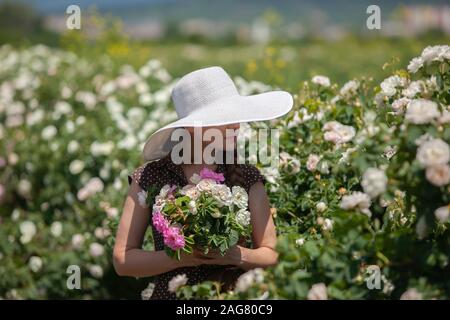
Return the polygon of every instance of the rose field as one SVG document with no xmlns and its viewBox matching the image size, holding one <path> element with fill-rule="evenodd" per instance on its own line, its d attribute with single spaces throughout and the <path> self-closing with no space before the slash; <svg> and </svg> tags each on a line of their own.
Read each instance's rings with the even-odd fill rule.
<svg viewBox="0 0 450 320">
<path fill-rule="evenodd" d="M 246 95 L 280 88 L 294 95 L 294 110 L 275 121 L 250 124 L 255 127 L 267 127 L 280 129 L 279 166 L 258 166 L 265 178 L 278 235 L 279 264 L 271 268 L 251 270 L 239 278 L 235 290 L 221 294 L 215 281 L 192 286 L 181 285 L 176 294 L 185 299 L 450 299 L 450 79 L 450 47 L 440 42 L 421 40 L 403 43 L 402 49 L 384 42 L 385 50 L 375 51 L 373 42 L 361 44 L 349 39 L 347 45 L 323 44 L 336 50 L 336 60 L 325 61 L 326 48 L 319 55 L 325 64 L 301 71 L 302 63 L 289 68 L 288 51 L 275 45 L 260 48 L 259 60 L 228 61 L 231 75 L 241 94 Z M 137 279 L 117 276 L 112 263 L 114 237 L 128 187 L 128 175 L 143 162 L 141 152 L 148 135 L 177 117 L 170 99 L 172 88 L 179 76 L 198 65 L 213 63 L 217 48 L 211 48 L 206 58 L 191 62 L 181 59 L 172 63 L 180 49 L 177 45 L 169 52 L 157 46 L 147 50 L 124 41 L 97 43 L 94 50 L 72 35 L 62 39 L 63 46 L 57 48 L 39 44 L 16 46 L 5 44 L 0 47 L 0 299 L 148 299 L 152 292 L 152 277 Z M 68 289 L 69 266 L 76 266 L 81 272 L 79 289 Z M 347 46 L 368 53 L 338 64 Z M 143 248 L 153 250 L 150 227 Z M 303 61 L 314 64 L 305 49 Z M 198 47 L 186 46 L 193 56 Z M 243 55 L 255 48 L 240 48 Z"/>
</svg>

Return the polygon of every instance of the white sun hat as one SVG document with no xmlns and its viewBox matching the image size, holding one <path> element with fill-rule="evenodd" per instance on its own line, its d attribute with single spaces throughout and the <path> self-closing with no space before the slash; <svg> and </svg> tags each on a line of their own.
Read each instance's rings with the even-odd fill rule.
<svg viewBox="0 0 450 320">
<path fill-rule="evenodd" d="M 173 147 L 179 141 L 171 141 L 171 132 L 177 128 L 186 127 L 198 127 L 219 126 L 228 124 L 270 120 L 282 116 L 290 111 L 293 105 L 293 98 L 291 94 L 285 91 L 273 91 L 252 95 L 244 96 L 240 95 L 234 83 L 228 74 L 221 67 L 215 66 L 194 71 L 182 77 L 173 88 L 171 96 L 179 119 L 159 129 L 148 138 L 144 146 L 143 152 L 144 160 L 149 161 L 162 158 L 169 154 Z"/>
</svg>

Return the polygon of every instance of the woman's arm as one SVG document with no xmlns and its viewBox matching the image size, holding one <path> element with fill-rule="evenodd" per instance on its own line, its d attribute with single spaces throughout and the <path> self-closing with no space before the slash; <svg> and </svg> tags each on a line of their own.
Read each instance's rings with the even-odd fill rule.
<svg viewBox="0 0 450 320">
<path fill-rule="evenodd" d="M 207 263 L 206 259 L 201 259 L 195 255 L 186 255 L 182 254 L 182 259 L 179 261 L 168 256 L 163 250 L 159 251 L 147 251 L 142 249 L 143 238 L 150 219 L 150 209 L 142 207 L 139 203 L 137 194 L 143 189 L 133 180 L 126 198 L 116 237 L 113 253 L 113 264 L 117 273 L 122 276 L 145 277 L 156 275 L 181 267 L 198 265 Z"/>
<path fill-rule="evenodd" d="M 229 264 L 238 266 L 243 269 L 247 270 L 259 267 L 266 268 L 277 264 L 278 260 L 278 254 L 275 249 L 277 240 L 275 226 L 270 211 L 270 204 L 264 186 L 261 182 L 257 182 L 251 188 L 249 192 L 249 209 L 251 213 L 252 233 L 253 249 L 237 245 L 229 249 L 223 257 L 216 253 L 210 253 L 203 256 L 212 258 L 214 264 L 230 265 Z"/>
</svg>

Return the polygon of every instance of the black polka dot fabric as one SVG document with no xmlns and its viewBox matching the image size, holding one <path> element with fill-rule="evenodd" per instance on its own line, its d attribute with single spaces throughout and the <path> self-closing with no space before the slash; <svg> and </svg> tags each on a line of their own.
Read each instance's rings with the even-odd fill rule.
<svg viewBox="0 0 450 320">
<path fill-rule="evenodd" d="M 187 285 L 193 285 L 206 280 L 214 280 L 225 281 L 225 288 L 230 289 L 238 277 L 246 271 L 234 266 L 212 265 L 198 265 L 200 266 L 178 268 L 159 275 L 155 277 L 155 287 L 151 299 L 156 300 L 164 299 L 173 300 L 177 299 L 175 293 L 168 292 L 168 283 L 174 276 L 185 273 L 188 279 Z M 134 179 L 141 188 L 147 191 L 150 186 L 155 186 L 161 189 L 165 184 L 176 185 L 182 187 L 189 183 L 185 176 L 182 166 L 174 164 L 169 155 L 164 158 L 154 161 L 144 163 L 135 169 L 128 177 L 129 185 Z M 246 164 L 239 164 L 242 174 L 244 182 L 243 188 L 248 192 L 253 184 L 257 182 L 261 182 L 266 183 L 264 177 L 255 166 Z M 151 224 L 154 240 L 155 250 L 164 250 L 163 236 Z M 226 164 L 218 164 L 216 172 L 226 173 Z M 239 244 L 245 246 L 245 243 L 251 242 L 251 239 L 241 238 Z M 224 183 L 229 185 L 226 178 Z"/>
</svg>

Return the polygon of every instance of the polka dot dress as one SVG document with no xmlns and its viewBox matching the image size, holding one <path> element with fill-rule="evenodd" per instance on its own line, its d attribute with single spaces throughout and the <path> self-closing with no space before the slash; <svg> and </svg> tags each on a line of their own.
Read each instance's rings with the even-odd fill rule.
<svg viewBox="0 0 450 320">
<path fill-rule="evenodd" d="M 218 280 L 222 281 L 226 279 L 225 288 L 231 288 L 239 276 L 246 271 L 234 266 L 212 265 L 200 265 L 191 267 L 181 267 L 159 275 L 155 277 L 155 287 L 151 299 L 156 300 L 166 299 L 173 300 L 177 299 L 175 293 L 168 292 L 168 283 L 174 276 L 185 273 L 188 279 L 187 285 L 193 285 L 206 280 Z M 177 185 L 181 187 L 189 183 L 185 176 L 182 166 L 174 164 L 169 155 L 161 159 L 145 163 L 136 168 L 127 178 L 130 185 L 133 179 L 139 184 L 142 189 L 147 190 L 151 185 L 160 188 L 166 184 Z M 246 164 L 239 164 L 242 174 L 244 182 L 243 188 L 248 192 L 253 184 L 259 181 L 265 183 L 265 179 L 258 169 L 254 166 Z M 152 226 L 155 250 L 164 250 L 163 236 Z M 216 172 L 225 173 L 226 169 L 226 164 L 218 164 Z M 244 246 L 252 240 L 241 237 L 239 244 Z"/>
</svg>

